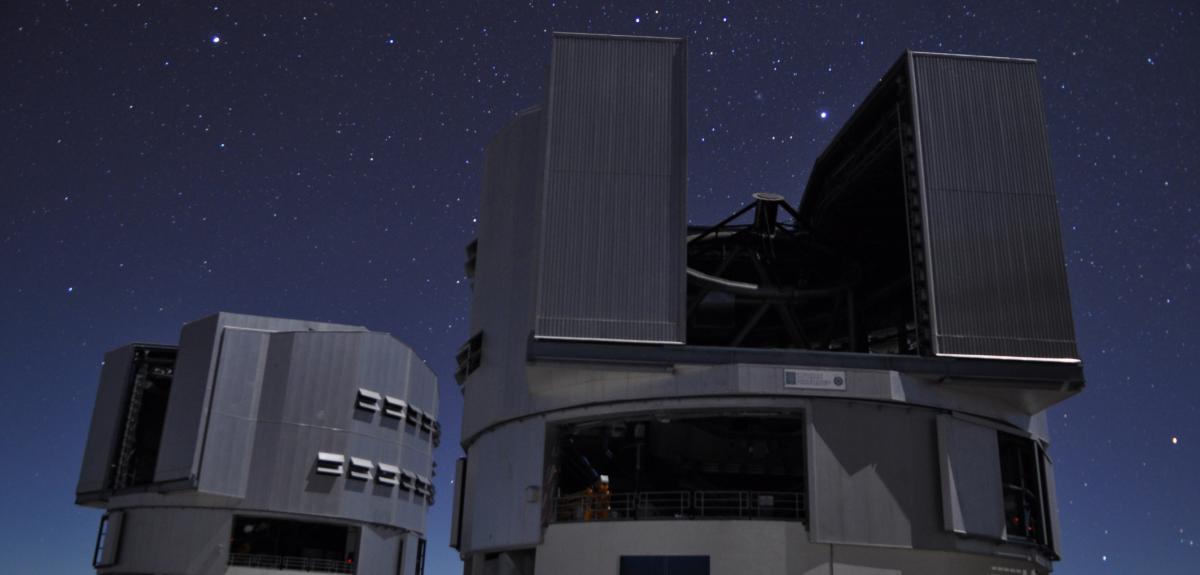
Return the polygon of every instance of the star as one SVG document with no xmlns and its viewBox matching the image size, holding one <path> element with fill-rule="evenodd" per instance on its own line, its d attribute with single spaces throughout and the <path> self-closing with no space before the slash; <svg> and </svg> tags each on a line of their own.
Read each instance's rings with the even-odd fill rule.
<svg viewBox="0 0 1200 575">
<path fill-rule="evenodd" d="M 825 111 L 821 111 L 818 116 L 822 119 L 827 119 L 828 115 L 829 114 Z"/>
<path fill-rule="evenodd" d="M 218 35 L 213 35 L 211 38 L 211 43 L 214 44 L 219 44 L 221 41 L 221 37 Z"/>
</svg>

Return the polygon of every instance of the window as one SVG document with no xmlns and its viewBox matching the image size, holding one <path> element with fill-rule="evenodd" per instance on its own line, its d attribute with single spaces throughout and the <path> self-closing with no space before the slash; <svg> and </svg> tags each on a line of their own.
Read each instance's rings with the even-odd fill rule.
<svg viewBox="0 0 1200 575">
<path fill-rule="evenodd" d="M 422 430 L 427 432 L 431 432 L 433 427 L 433 419 L 428 413 L 422 412 L 420 420 L 420 426 Z"/>
<path fill-rule="evenodd" d="M 105 567 L 115 565 L 117 561 L 124 514 L 121 510 L 105 514 L 101 519 L 92 561 L 93 567 Z"/>
<path fill-rule="evenodd" d="M 404 567 L 404 563 L 405 541 L 403 537 L 399 537 L 399 549 L 397 557 L 396 566 L 396 575 L 403 575 Z"/>
<path fill-rule="evenodd" d="M 428 479 L 421 475 L 417 475 L 415 483 L 415 492 L 419 495 L 429 495 L 429 483 Z"/>
<path fill-rule="evenodd" d="M 1040 464 L 1040 450 L 1034 440 L 1000 432 L 998 438 L 999 444 L 1001 477 L 1006 534 L 1010 538 L 1022 539 L 1049 546 L 1051 543 L 1047 519 L 1050 515 L 1045 490 L 1044 470 Z"/>
<path fill-rule="evenodd" d="M 345 457 L 340 454 L 323 452 L 319 452 L 317 458 L 316 473 L 325 475 L 340 476 L 344 474 Z"/>
<path fill-rule="evenodd" d="M 805 433 L 804 415 L 797 412 L 764 413 L 729 416 L 699 412 L 666 416 L 584 421 L 551 428 L 546 475 L 553 478 L 542 492 L 551 494 L 549 514 L 555 522 L 657 518 L 672 519 L 711 517 L 760 518 L 801 521 L 807 519 Z"/>
<path fill-rule="evenodd" d="M 400 470 L 397 466 L 384 463 L 378 463 L 378 472 L 376 476 L 377 483 L 394 486 L 399 484 Z"/>
<path fill-rule="evenodd" d="M 455 373 L 455 379 L 460 385 L 463 384 L 469 375 L 480 367 L 482 356 L 483 331 L 475 333 L 466 343 L 461 346 L 456 355 L 458 367 Z"/>
<path fill-rule="evenodd" d="M 359 387 L 357 394 L 356 406 L 357 408 L 373 412 L 379 412 L 381 403 L 381 395 L 377 392 Z"/>
<path fill-rule="evenodd" d="M 464 271 L 468 279 L 474 280 L 477 262 L 478 242 L 477 238 L 471 241 L 465 248 L 466 256 L 466 260 L 464 264 Z"/>
<path fill-rule="evenodd" d="M 416 476 L 411 472 L 406 470 L 402 470 L 401 475 L 400 488 L 409 491 L 415 490 Z"/>
<path fill-rule="evenodd" d="M 360 535 L 360 528 L 335 524 L 286 520 L 269 517 L 253 517 L 235 516 L 231 538 L 229 565 L 343 573 L 355 573 Z"/>
<path fill-rule="evenodd" d="M 415 575 L 424 575 L 426 541 L 423 537 L 418 540 L 417 549 L 416 564 L 414 572 Z"/>
<path fill-rule="evenodd" d="M 418 426 L 423 416 L 423 411 L 416 407 L 409 404 L 407 411 L 407 422 L 411 425 Z"/>
<path fill-rule="evenodd" d="M 390 417 L 400 419 L 404 419 L 407 406 L 406 401 L 390 396 L 384 396 L 384 415 Z"/>
<path fill-rule="evenodd" d="M 710 575 L 710 556 L 620 556 L 619 575 Z"/>
<path fill-rule="evenodd" d="M 366 459 L 355 457 L 350 457 L 350 477 L 354 479 L 366 480 L 370 480 L 375 467 L 372 461 Z"/>
</svg>

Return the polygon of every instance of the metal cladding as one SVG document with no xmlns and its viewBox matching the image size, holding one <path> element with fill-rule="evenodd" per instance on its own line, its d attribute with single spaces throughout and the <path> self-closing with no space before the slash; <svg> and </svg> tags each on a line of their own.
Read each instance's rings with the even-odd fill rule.
<svg viewBox="0 0 1200 575">
<path fill-rule="evenodd" d="M 684 40 L 555 34 L 546 108 L 544 186 L 540 216 L 538 293 L 535 334 L 540 337 L 600 339 L 682 343 L 684 336 L 686 125 L 685 44 Z"/>
<path fill-rule="evenodd" d="M 335 537 L 340 560 L 348 556 L 370 572 L 414 573 L 412 565 L 396 570 L 401 545 L 415 545 L 425 529 L 426 512 L 434 500 L 432 455 L 439 433 L 436 377 L 414 352 L 392 336 L 355 326 L 220 313 L 184 325 L 178 346 L 129 345 L 107 353 L 76 493 L 76 503 L 112 510 L 102 522 L 102 546 L 108 555 L 94 565 L 126 572 L 224 573 L 226 565 L 268 565 L 280 559 L 247 542 L 245 552 L 217 543 L 238 535 L 235 525 L 265 515 L 285 523 L 337 527 L 356 535 Z M 326 572 L 298 551 L 286 560 Z M 122 537 L 133 542 L 114 555 Z M 361 535 L 368 526 L 378 527 L 378 534 Z"/>
<path fill-rule="evenodd" d="M 683 41 L 556 33 L 545 104 L 520 113 L 488 146 L 478 237 L 466 250 L 473 291 L 470 335 L 456 355 L 464 406 L 450 542 L 464 560 L 464 573 L 593 574 L 665 572 L 860 573 L 1048 572 L 1061 551 L 1046 410 L 1083 389 L 1083 371 L 1076 358 L 1037 77 L 1028 61 L 906 53 L 872 92 L 817 161 L 798 210 L 778 194 L 761 193 L 716 224 L 685 226 Z"/>
<path fill-rule="evenodd" d="M 914 53 L 911 58 L 911 73 L 918 123 L 917 139 L 921 154 L 934 343 L 938 354 L 1078 359 L 1076 348 L 1057 207 L 1049 161 L 1049 149 L 1034 61 L 960 57 Z"/>
<path fill-rule="evenodd" d="M 850 245 L 856 241 L 845 236 L 878 227 L 870 213 L 887 211 L 889 222 L 905 222 L 904 236 L 894 229 L 891 245 L 907 245 L 912 307 L 910 314 L 922 336 L 921 351 L 931 355 L 1069 360 L 1078 360 L 1071 312 L 1056 199 L 1049 164 L 1049 151 L 1035 61 L 912 52 L 901 58 L 816 163 L 799 212 L 818 233 Z M 894 176 L 891 165 L 904 166 Z"/>
</svg>

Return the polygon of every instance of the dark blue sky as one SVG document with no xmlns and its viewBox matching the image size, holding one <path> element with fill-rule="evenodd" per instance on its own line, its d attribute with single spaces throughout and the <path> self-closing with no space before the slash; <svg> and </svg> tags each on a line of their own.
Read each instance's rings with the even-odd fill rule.
<svg viewBox="0 0 1200 575">
<path fill-rule="evenodd" d="M 689 40 L 689 218 L 713 222 L 761 190 L 797 201 L 814 159 L 903 48 L 1035 58 L 1040 64 L 1077 328 L 1089 382 L 1085 393 L 1050 412 L 1066 555 L 1057 573 L 1194 573 L 1200 562 L 1200 402 L 1199 361 L 1200 180 L 1196 139 L 1200 131 L 1200 22 L 1193 2 L 980 2 L 909 6 L 893 2 L 651 4 L 481 2 L 448 4 L 303 3 L 10 2 L 0 6 L 0 455 L 0 556 L 11 573 L 87 574 L 99 512 L 71 505 L 103 351 L 131 341 L 174 342 L 181 324 L 217 310 L 353 323 L 392 333 L 415 348 L 440 376 L 445 437 L 438 455 L 440 498 L 431 515 L 428 573 L 456 573 L 457 557 L 447 546 L 451 479 L 462 400 L 452 379 L 454 350 L 465 339 L 469 294 L 461 267 L 477 214 L 483 146 L 515 111 L 540 101 L 552 30 L 683 36 Z"/>
</svg>

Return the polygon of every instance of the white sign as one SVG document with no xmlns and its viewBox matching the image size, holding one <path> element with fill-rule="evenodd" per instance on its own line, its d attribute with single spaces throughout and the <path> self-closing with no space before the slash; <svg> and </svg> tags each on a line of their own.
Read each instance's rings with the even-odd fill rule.
<svg viewBox="0 0 1200 575">
<path fill-rule="evenodd" d="M 846 386 L 845 372 L 840 371 L 784 369 L 784 389 L 813 389 L 839 391 L 844 391 Z"/>
</svg>

